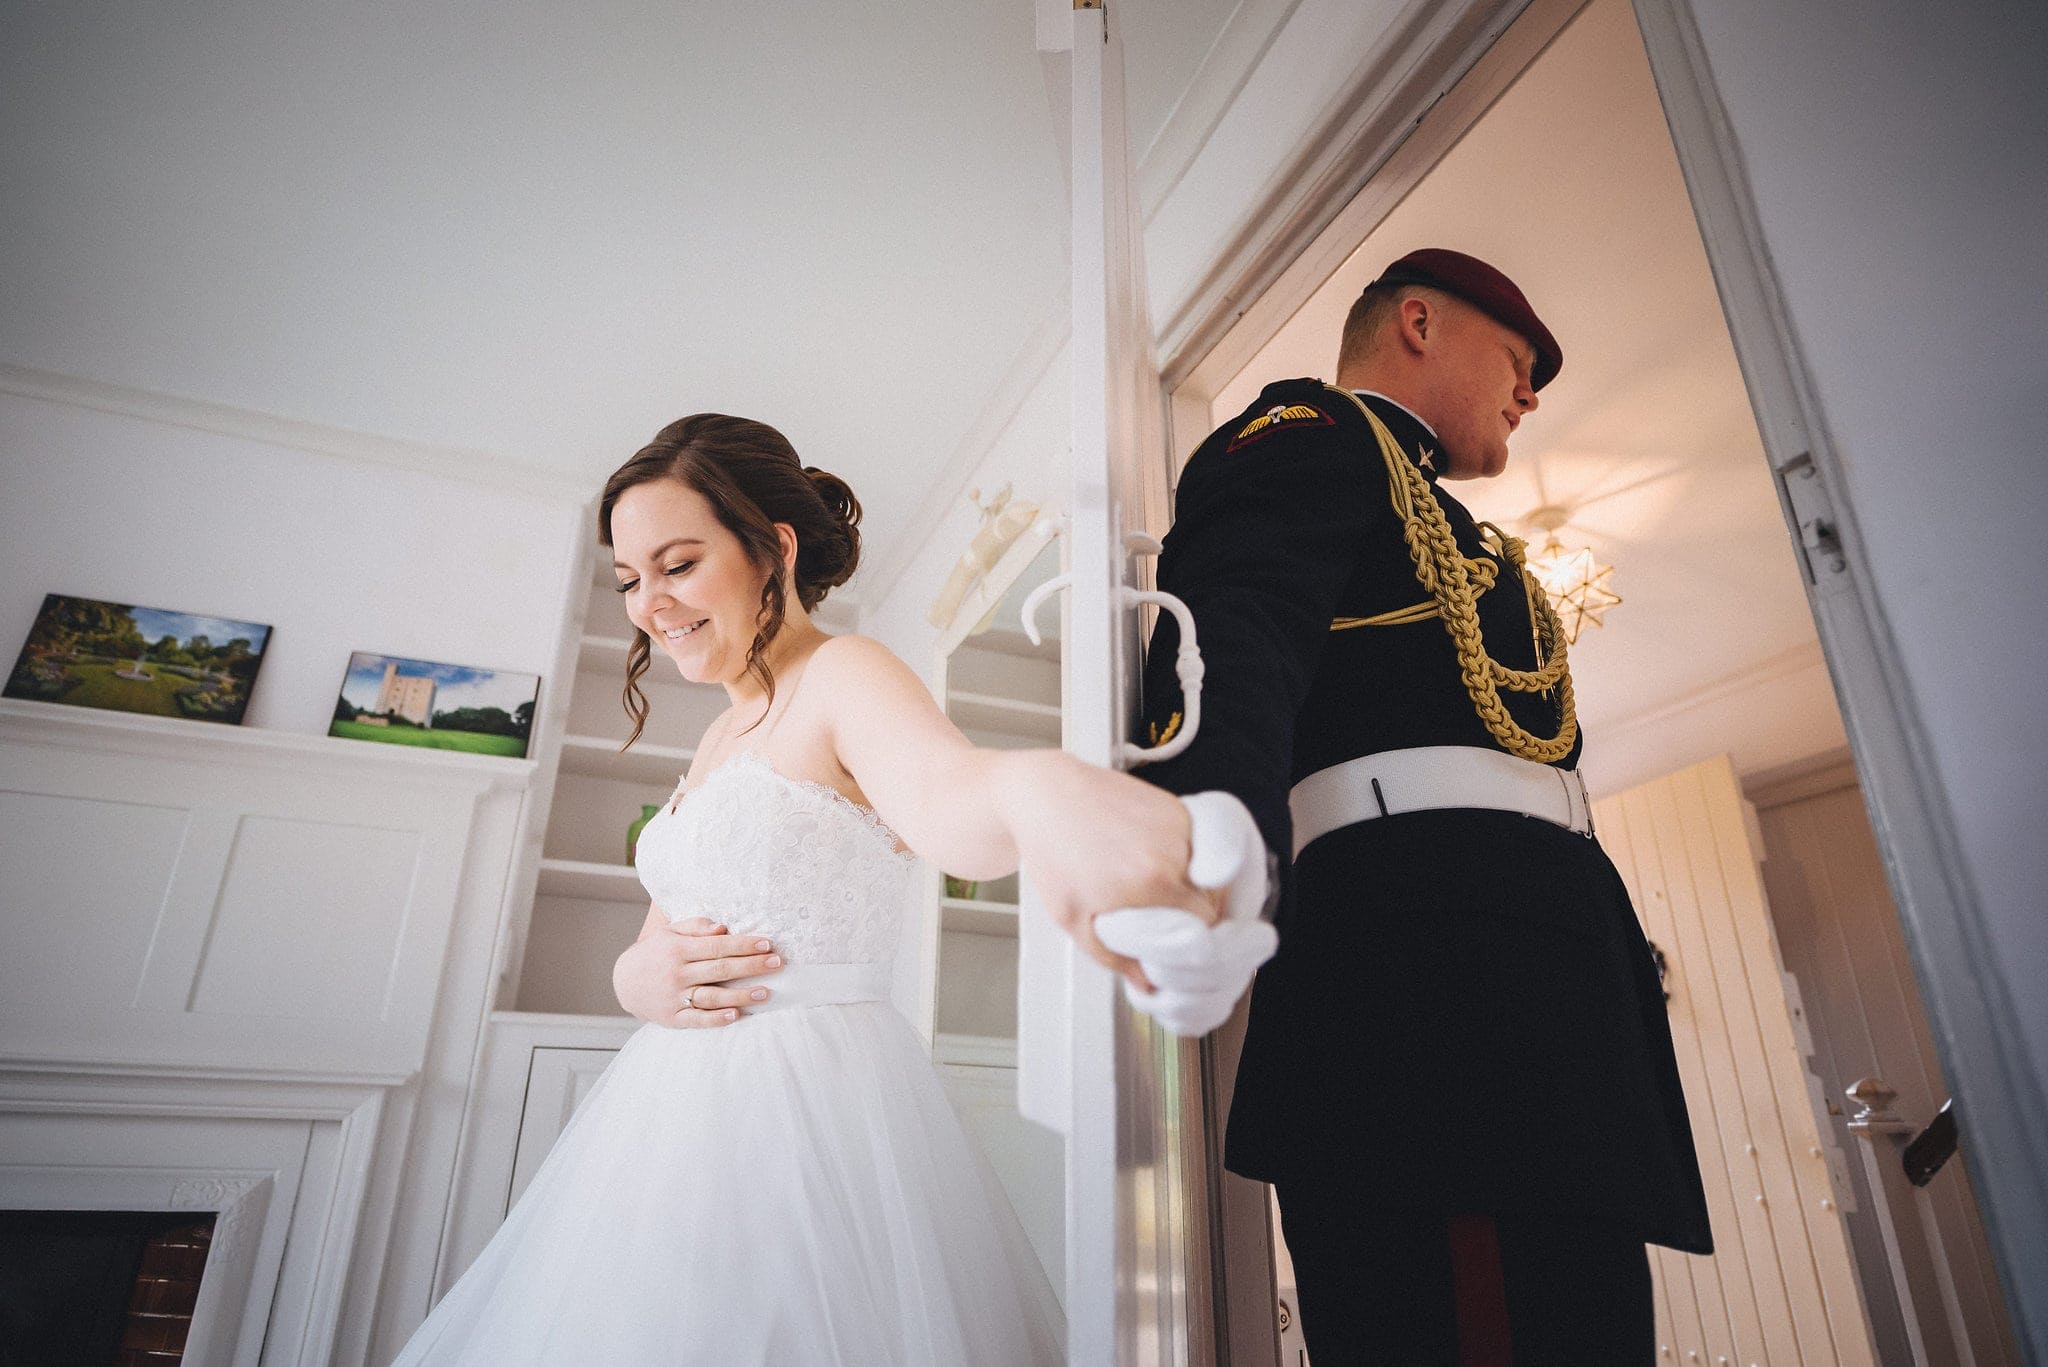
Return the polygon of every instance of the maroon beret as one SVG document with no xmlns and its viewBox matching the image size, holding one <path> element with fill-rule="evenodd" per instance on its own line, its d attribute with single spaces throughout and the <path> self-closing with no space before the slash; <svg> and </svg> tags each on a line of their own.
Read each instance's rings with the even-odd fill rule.
<svg viewBox="0 0 2048 1367">
<path fill-rule="evenodd" d="M 1422 285 L 1436 288 L 1468 301 L 1527 340 L 1536 352 L 1530 385 L 1540 391 L 1560 370 L 1563 358 L 1558 343 L 1533 310 L 1520 289 L 1504 274 L 1477 258 L 1448 249 L 1428 248 L 1414 251 L 1391 264 L 1367 289 L 1377 286 Z"/>
</svg>

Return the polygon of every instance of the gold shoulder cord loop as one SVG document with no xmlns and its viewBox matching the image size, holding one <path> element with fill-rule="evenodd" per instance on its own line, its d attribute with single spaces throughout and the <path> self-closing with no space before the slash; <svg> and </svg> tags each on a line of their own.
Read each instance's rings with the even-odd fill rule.
<svg viewBox="0 0 2048 1367">
<path fill-rule="evenodd" d="M 1544 764 L 1568 755 L 1577 737 L 1575 705 L 1563 631 L 1548 598 L 1525 568 L 1525 543 L 1489 523 L 1479 524 L 1497 540 L 1503 558 L 1512 565 L 1528 599 L 1536 641 L 1538 668 L 1528 671 L 1509 669 L 1487 655 L 1478 617 L 1476 598 L 1492 586 L 1498 569 L 1492 561 L 1465 557 L 1427 480 L 1402 451 L 1385 424 L 1355 395 L 1336 386 L 1325 386 L 1352 401 L 1369 421 L 1388 471 L 1392 508 L 1402 518 L 1405 537 L 1420 585 L 1430 594 L 1430 601 L 1370 619 L 1338 618 L 1331 629 L 1389 624 L 1440 615 L 1454 643 L 1463 682 L 1482 721 L 1506 751 Z M 1542 738 L 1517 724 L 1498 694 L 1501 688 L 1524 693 L 1557 691 L 1561 724 L 1556 737 Z"/>
<path fill-rule="evenodd" d="M 1330 630 L 1335 631 L 1369 627 L 1392 626 L 1412 624 L 1440 616 L 1439 606 L 1433 597 L 1405 607 L 1365 617 L 1346 616 L 1334 618 Z M 1494 586 L 1499 567 L 1493 560 L 1468 560 L 1467 565 L 1475 584 L 1475 597 L 1483 594 Z"/>
</svg>

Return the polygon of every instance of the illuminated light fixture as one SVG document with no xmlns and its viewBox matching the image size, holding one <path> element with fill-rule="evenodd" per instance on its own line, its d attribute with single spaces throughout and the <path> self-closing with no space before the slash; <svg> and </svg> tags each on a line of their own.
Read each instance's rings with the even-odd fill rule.
<svg viewBox="0 0 2048 1367">
<path fill-rule="evenodd" d="M 1558 616 L 1568 643 L 1575 643 L 1585 622 L 1601 625 L 1604 612 L 1624 600 L 1609 586 L 1614 567 L 1598 565 L 1589 546 L 1569 551 L 1560 542 L 1556 534 L 1568 521 L 1568 511 L 1556 505 L 1545 505 L 1530 512 L 1523 520 L 1548 536 L 1541 551 L 1527 558 L 1527 568 L 1544 588 Z"/>
</svg>

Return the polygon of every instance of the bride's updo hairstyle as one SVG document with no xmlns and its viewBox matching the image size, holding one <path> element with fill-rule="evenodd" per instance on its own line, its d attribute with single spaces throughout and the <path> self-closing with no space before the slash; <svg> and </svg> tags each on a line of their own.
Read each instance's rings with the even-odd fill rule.
<svg viewBox="0 0 2048 1367">
<path fill-rule="evenodd" d="M 803 464 L 784 435 L 762 422 L 705 412 L 671 422 L 606 480 L 598 512 L 600 544 L 612 547 L 612 512 L 620 496 L 631 487 L 663 479 L 679 480 L 707 499 L 721 523 L 737 537 L 750 560 L 767 575 L 745 667 L 759 680 L 772 704 L 776 682 L 764 654 L 783 625 L 790 591 L 807 612 L 852 575 L 859 561 L 861 507 L 849 486 L 835 475 Z M 622 701 L 634 724 L 627 746 L 640 736 L 651 708 L 638 683 L 651 664 L 652 645 L 647 634 L 634 628 Z M 796 533 L 797 554 L 793 572 L 784 575 L 775 523 L 788 523 Z"/>
</svg>

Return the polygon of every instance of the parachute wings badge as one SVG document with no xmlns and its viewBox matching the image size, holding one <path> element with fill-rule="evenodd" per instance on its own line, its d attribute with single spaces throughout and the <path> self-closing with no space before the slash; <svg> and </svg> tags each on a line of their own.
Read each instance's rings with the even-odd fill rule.
<svg viewBox="0 0 2048 1367">
<path fill-rule="evenodd" d="M 1334 418 L 1317 408 L 1306 404 L 1275 405 L 1253 419 L 1241 429 L 1226 450 L 1235 451 L 1281 428 L 1307 425 L 1318 426 L 1334 426 Z"/>
</svg>

